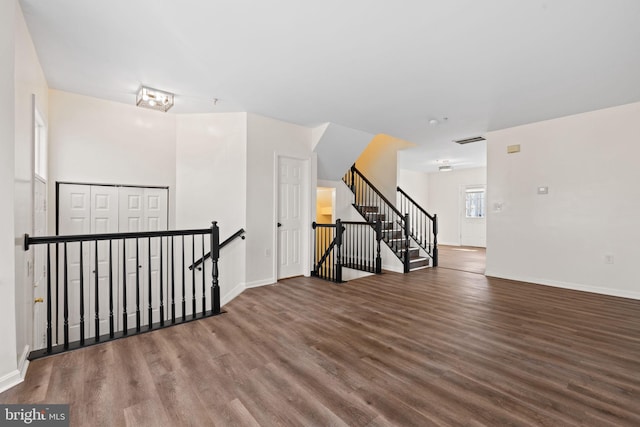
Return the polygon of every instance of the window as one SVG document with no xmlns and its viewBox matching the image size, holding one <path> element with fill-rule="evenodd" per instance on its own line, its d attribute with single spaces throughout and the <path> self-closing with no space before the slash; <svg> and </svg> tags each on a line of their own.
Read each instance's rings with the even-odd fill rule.
<svg viewBox="0 0 640 427">
<path fill-rule="evenodd" d="M 43 118 L 36 107 L 34 114 L 35 115 L 34 128 L 34 171 L 37 176 L 46 181 L 47 175 L 47 129 Z"/>
<path fill-rule="evenodd" d="M 465 195 L 465 206 L 466 218 L 485 218 L 485 188 L 467 188 Z"/>
</svg>

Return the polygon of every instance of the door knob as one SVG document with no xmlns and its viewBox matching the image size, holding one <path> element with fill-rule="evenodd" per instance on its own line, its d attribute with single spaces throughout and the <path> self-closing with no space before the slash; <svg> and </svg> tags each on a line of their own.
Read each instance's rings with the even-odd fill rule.
<svg viewBox="0 0 640 427">
<path fill-rule="evenodd" d="M 43 303 L 44 301 L 45 300 L 41 297 L 37 298 L 35 298 L 34 301 L 34 303 Z"/>
</svg>

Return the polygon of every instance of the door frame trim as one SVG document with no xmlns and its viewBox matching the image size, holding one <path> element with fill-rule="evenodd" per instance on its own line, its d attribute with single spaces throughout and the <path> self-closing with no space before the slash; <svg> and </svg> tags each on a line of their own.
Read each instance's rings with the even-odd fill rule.
<svg viewBox="0 0 640 427">
<path fill-rule="evenodd" d="M 310 157 L 306 157 L 284 154 L 276 151 L 274 154 L 273 198 L 272 227 L 272 243 L 273 265 L 272 269 L 273 283 L 275 283 L 279 280 L 278 275 L 279 251 L 278 253 L 278 232 L 277 228 L 279 203 L 279 162 L 281 158 L 285 158 L 302 161 L 304 170 L 303 173 L 303 193 L 301 196 L 301 202 L 303 206 L 302 220 L 303 224 L 301 248 L 302 264 L 303 275 L 307 277 L 310 275 L 309 236 L 309 230 L 306 230 L 305 223 L 311 224 L 311 189 L 312 176 L 311 172 L 312 166 Z"/>
</svg>

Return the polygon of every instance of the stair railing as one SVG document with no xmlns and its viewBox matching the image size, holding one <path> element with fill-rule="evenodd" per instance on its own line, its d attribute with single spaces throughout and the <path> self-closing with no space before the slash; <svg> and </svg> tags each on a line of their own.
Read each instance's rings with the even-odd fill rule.
<svg viewBox="0 0 640 427">
<path fill-rule="evenodd" d="M 376 222 L 367 222 L 345 221 L 341 222 L 344 228 L 342 236 L 342 266 L 356 270 L 379 274 L 382 274 L 382 264 L 380 243 L 382 239 L 382 221 L 378 219 Z"/>
<path fill-rule="evenodd" d="M 338 283 L 342 283 L 342 275 L 341 252 L 343 227 L 340 220 L 337 220 L 335 224 L 320 224 L 313 221 L 312 226 L 314 233 L 314 263 L 311 275 L 320 278 Z"/>
<path fill-rule="evenodd" d="M 380 274 L 382 270 L 381 250 L 380 245 L 382 238 L 382 221 L 370 222 L 344 221 L 338 219 L 335 224 L 322 224 L 314 222 L 311 226 L 314 230 L 314 268 L 310 275 L 338 283 L 343 282 L 343 268 L 349 268 L 372 273 Z"/>
<path fill-rule="evenodd" d="M 220 242 L 219 249 L 223 248 L 227 245 L 234 240 L 239 237 L 243 240 L 247 237 L 243 234 L 246 234 L 245 229 L 241 228 L 221 243 Z M 193 264 L 188 267 L 191 271 L 193 268 L 197 268 L 200 272 L 202 269 L 201 264 L 205 261 L 210 258 L 212 252 L 209 252 L 197 260 Z"/>
<path fill-rule="evenodd" d="M 39 237 L 24 236 L 24 249 L 28 250 L 33 245 L 46 245 L 46 317 L 46 348 L 32 351 L 29 360 L 65 351 L 219 314 L 221 314 L 218 260 L 220 255 L 219 228 L 216 221 L 211 228 L 199 229 Z M 211 263 L 209 293 L 203 268 L 201 284 L 196 278 L 195 268 L 191 270 L 191 281 L 186 276 L 187 267 L 186 254 L 194 264 L 197 251 L 204 255 L 208 239 Z M 62 302 L 53 303 L 54 283 L 56 295 L 62 286 Z M 63 333 L 62 343 L 57 338 L 59 328 Z M 52 254 L 52 250 L 61 255 L 57 260 Z M 58 268 L 53 272 L 51 266 L 57 264 Z"/>
<path fill-rule="evenodd" d="M 410 247 L 409 236 L 409 213 L 403 214 L 358 170 L 354 164 L 342 179 L 354 194 L 354 206 L 367 222 L 374 222 L 380 218 L 382 222 L 382 232 L 383 240 L 395 254 L 403 263 L 405 273 L 409 272 L 410 266 L 410 258 L 408 248 Z"/>
<path fill-rule="evenodd" d="M 434 267 L 438 267 L 438 244 L 437 240 L 438 230 L 437 214 L 431 215 L 410 197 L 406 192 L 399 187 L 397 187 L 399 209 L 404 212 L 409 212 L 409 219 L 406 224 L 408 228 L 407 232 L 414 241 L 432 258 Z"/>
</svg>

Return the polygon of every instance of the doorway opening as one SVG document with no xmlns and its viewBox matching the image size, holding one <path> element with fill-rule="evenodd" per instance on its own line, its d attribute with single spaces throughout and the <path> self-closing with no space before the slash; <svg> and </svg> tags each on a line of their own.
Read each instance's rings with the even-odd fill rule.
<svg viewBox="0 0 640 427">
<path fill-rule="evenodd" d="M 334 209 L 336 193 L 336 189 L 329 187 L 317 187 L 316 202 L 316 217 L 315 221 L 318 223 L 325 224 L 333 223 L 334 219 Z"/>
</svg>

